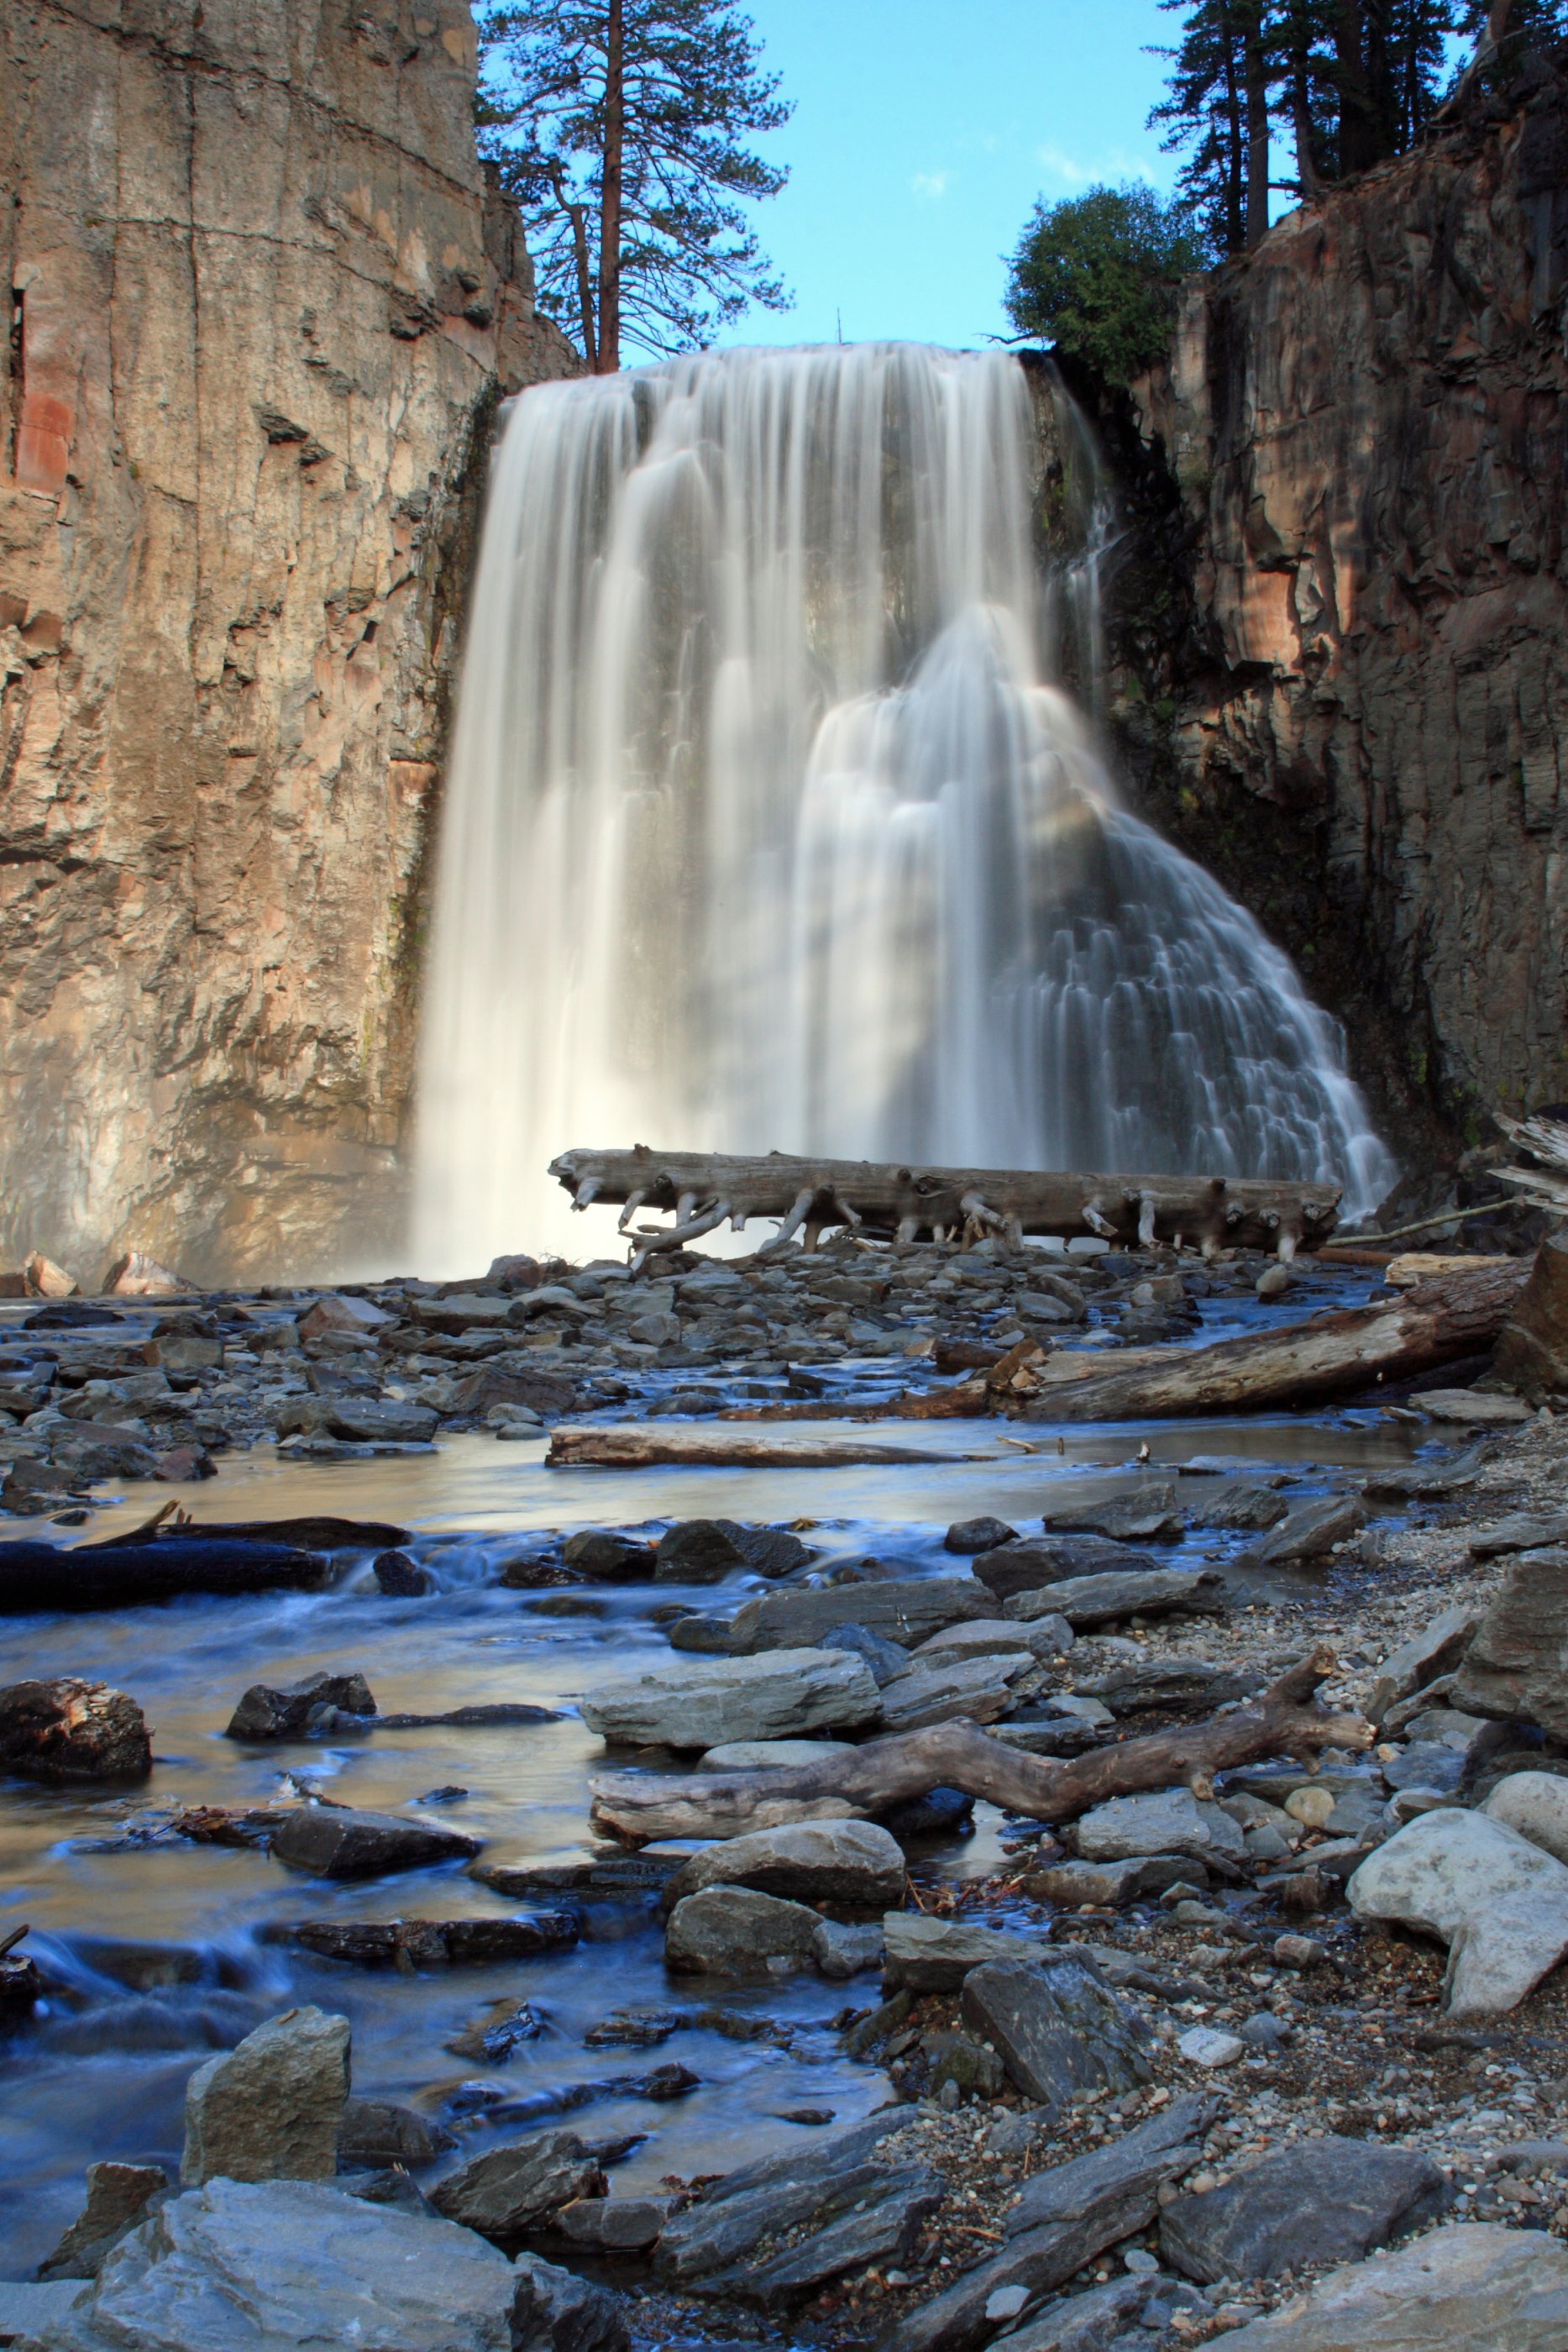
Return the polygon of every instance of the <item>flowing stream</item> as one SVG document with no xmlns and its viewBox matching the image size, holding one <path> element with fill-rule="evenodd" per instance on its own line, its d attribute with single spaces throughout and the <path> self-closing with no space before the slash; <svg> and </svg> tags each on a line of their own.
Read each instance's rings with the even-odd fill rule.
<svg viewBox="0 0 1568 2352">
<path fill-rule="evenodd" d="M 1009 356 L 873 345 L 715 355 L 530 391 L 516 403 L 495 461 L 443 828 L 423 1028 L 416 1250 L 427 1270 L 457 1271 L 564 1229 L 565 1202 L 544 1172 L 559 1150 L 627 1142 L 965 1163 L 1341 1179 L 1352 1207 L 1369 1206 L 1392 1171 L 1348 1075 L 1336 1026 L 1307 1000 L 1288 961 L 1214 881 L 1120 804 L 1085 716 L 1059 682 L 1066 640 L 1097 697 L 1099 564 L 1113 520 L 1083 426 L 1059 389 L 1040 423 L 1024 368 Z M 1042 479 L 1058 557 L 1041 566 Z"/>
</svg>

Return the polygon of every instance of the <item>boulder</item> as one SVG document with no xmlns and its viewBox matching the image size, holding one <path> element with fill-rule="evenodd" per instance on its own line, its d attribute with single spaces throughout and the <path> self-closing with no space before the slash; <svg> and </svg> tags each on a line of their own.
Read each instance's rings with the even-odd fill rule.
<svg viewBox="0 0 1568 2352">
<path fill-rule="evenodd" d="M 33 1252 L 23 1267 L 23 1277 L 27 1291 L 48 1299 L 59 1299 L 78 1295 L 79 1286 L 75 1278 L 41 1252 Z"/>
<path fill-rule="evenodd" d="M 715 1583 L 747 1568 L 746 1557 L 729 1533 L 716 1521 L 699 1519 L 674 1524 L 660 1539 L 655 1549 L 655 1574 L 657 1580 L 687 1584 Z"/>
<path fill-rule="evenodd" d="M 1275 2313 L 1225 2336 L 1227 2352 L 1558 2352 L 1568 2337 L 1568 2247 L 1544 2231 L 1487 2224 L 1449 2224 L 1406 2247 L 1336 2271 Z"/>
<path fill-rule="evenodd" d="M 239 2346 L 316 2352 L 350 2345 L 378 2352 L 512 2352 L 511 2312 L 517 2284 L 511 2263 L 481 2238 L 434 2216 L 361 2200 L 326 2185 L 288 2180 L 250 2184 L 220 2178 L 169 2202 L 108 2256 L 79 2326 L 81 2352 L 235 2352 Z"/>
<path fill-rule="evenodd" d="M 1032 1899 L 1050 1902 L 1070 1909 L 1082 1906 L 1114 1906 L 1146 1895 L 1162 1894 L 1168 1886 L 1192 1879 L 1195 1864 L 1186 1855 L 1148 1855 L 1102 1864 L 1080 1860 L 1048 1865 L 1026 1873 L 1023 1889 Z M 1199 1864 L 1198 1874 L 1207 1879 Z"/>
<path fill-rule="evenodd" d="M 712 1885 L 677 1903 L 666 1928 L 665 1959 L 672 1969 L 728 1977 L 790 1973 L 810 1965 L 819 1916 L 805 1906 L 738 1886 Z"/>
<path fill-rule="evenodd" d="M 1500 1339 L 1495 1362 L 1496 1374 L 1532 1398 L 1568 1389 L 1568 1232 L 1559 1232 L 1541 1242 L 1529 1277 L 1517 1297 Z"/>
<path fill-rule="evenodd" d="M 1243 1832 L 1218 1803 L 1197 1800 L 1188 1788 L 1148 1792 L 1108 1801 L 1082 1816 L 1076 1826 L 1080 1857 L 1093 1862 L 1111 1862 L 1141 1857 L 1186 1854 L 1239 1864 L 1247 1855 Z"/>
<path fill-rule="evenodd" d="M 1380 1725 L 1393 1706 L 1458 1665 L 1469 1648 L 1479 1621 L 1473 1612 L 1457 1608 L 1440 1612 L 1429 1623 L 1385 1656 L 1367 1703 L 1368 1719 Z"/>
<path fill-rule="evenodd" d="M 1007 2352 L 1106 2352 L 1113 2345 L 1137 2346 L 1137 2352 L 1145 2352 L 1155 2340 L 1138 2330 L 1138 2322 L 1157 2282 L 1144 2273 L 1113 2279 L 1103 2285 L 1059 2299 L 1006 2336 Z M 994 2299 L 1018 2297 L 1017 2308 L 1023 2309 L 1033 2299 L 1026 2287 L 995 2289 Z"/>
<path fill-rule="evenodd" d="M 1149 2080 L 1151 2070 L 1143 2048 L 1144 2036 L 1132 2011 L 1105 1986 L 1092 1964 L 1073 1953 L 1051 1957 L 1048 1949 L 1032 1965 L 1013 1961 L 984 1963 L 963 1979 L 962 2013 L 971 2029 L 998 2051 L 1014 2084 L 1055 2116 L 1076 2091 L 1108 2089 L 1122 2093 Z"/>
<path fill-rule="evenodd" d="M 1350 1905 L 1363 1917 L 1394 1918 L 1450 1944 L 1444 2004 L 1454 2018 L 1497 2016 L 1517 2006 L 1568 1949 L 1568 1866 L 1507 1827 L 1479 1812 L 1442 1809 L 1419 1815 L 1365 1858 L 1347 1882 Z"/>
<path fill-rule="evenodd" d="M 400 1549 L 391 1549 L 379 1553 L 373 1561 L 373 1572 L 379 1591 L 389 1597 L 419 1597 L 426 1595 L 434 1590 L 434 1580 L 428 1571 Z"/>
<path fill-rule="evenodd" d="M 1033 1961 L 1047 1947 L 1039 1939 L 915 1913 L 889 1913 L 883 1921 L 885 1955 L 884 1979 L 890 1988 L 904 1987 L 914 1992 L 956 1991 L 971 1969 L 990 1962 Z"/>
<path fill-rule="evenodd" d="M 434 1437 L 439 1417 L 431 1408 L 411 1402 L 341 1396 L 330 1399 L 328 1426 L 332 1435 L 344 1441 L 365 1444 L 427 1444 Z"/>
<path fill-rule="evenodd" d="M 883 1930 L 880 1924 L 846 1925 L 829 1919 L 821 1919 L 814 1932 L 811 1949 L 813 1960 L 821 1975 L 831 1981 L 843 1981 L 883 1964 L 884 1947 Z"/>
<path fill-rule="evenodd" d="M 948 1624 L 992 1613 L 992 1601 L 986 1589 L 972 1577 L 889 1578 L 880 1581 L 771 1592 L 746 1603 L 732 1621 L 731 1649 L 737 1654 L 797 1649 L 816 1643 L 823 1634 L 850 1619 L 908 1648 Z"/>
<path fill-rule="evenodd" d="M 1027 1659 L 1052 1654 L 1035 1625 L 995 1618 L 976 1620 L 946 1628 L 928 1638 L 901 1662 L 901 1671 L 925 1671 L 936 1666 L 978 1658 L 1021 1654 Z"/>
<path fill-rule="evenodd" d="M 291 1685 L 277 1687 L 258 1684 L 248 1688 L 241 1697 L 225 1731 L 227 1738 L 257 1741 L 300 1738 L 316 1727 L 330 1727 L 330 1718 L 339 1715 L 359 1717 L 374 1717 L 378 1708 L 362 1673 L 335 1675 L 319 1672 Z"/>
<path fill-rule="evenodd" d="M 1118 1495 L 1093 1505 L 1068 1507 L 1043 1516 L 1047 1532 L 1088 1534 L 1126 1543 L 1178 1541 L 1184 1532 L 1182 1519 L 1176 1509 L 1176 1489 L 1173 1480 L 1140 1482 L 1134 1492 Z"/>
<path fill-rule="evenodd" d="M 343 2106 L 338 2134 L 338 2160 L 341 2171 L 377 2170 L 395 2165 L 413 2170 L 425 2167 L 454 2144 L 451 2136 L 413 2108 L 396 2102 L 350 2097 Z"/>
<path fill-rule="evenodd" d="M 1015 1592 L 1004 1601 L 1004 1615 L 1010 1620 L 1030 1620 L 1060 1613 L 1074 1630 L 1103 1624 L 1134 1614 L 1145 1616 L 1183 1611 L 1213 1614 L 1225 1607 L 1225 1587 L 1214 1570 L 1147 1569 L 1134 1572 L 1115 1572 L 1068 1579 L 1033 1590 Z"/>
<path fill-rule="evenodd" d="M 0 1772 L 45 1782 L 139 1780 L 148 1778 L 152 1763 L 150 1735 L 141 1709 L 132 1698 L 103 1684 L 73 1678 L 21 1682 L 0 1689 Z"/>
<path fill-rule="evenodd" d="M 902 1903 L 906 1887 L 903 1850 L 885 1829 L 865 1821 L 807 1821 L 716 1842 L 686 1861 L 664 1888 L 663 1905 L 667 1913 L 686 1896 L 716 1885 L 738 1886 L 799 1903 L 844 1906 L 882 1913 Z"/>
<path fill-rule="evenodd" d="M 393 1318 L 371 1299 L 344 1293 L 329 1293 L 319 1296 L 298 1318 L 298 1335 L 301 1339 L 318 1339 L 329 1333 L 345 1333 L 354 1336 L 371 1336 L 391 1324 Z"/>
<path fill-rule="evenodd" d="M 338 2144 L 350 2083 L 350 2032 L 348 2019 L 308 2007 L 290 2010 L 256 2029 L 231 2052 L 210 2059 L 188 2078 L 185 2099 L 185 2141 L 181 2170 L 183 2186 L 194 2189 L 217 2177 L 240 2181 L 329 2179 L 336 2173 Z"/>
<path fill-rule="evenodd" d="M 359 1879 L 473 1857 L 483 1849 L 484 1839 L 443 1824 L 326 1805 L 306 1805 L 290 1813 L 270 1841 L 272 1855 L 289 1868 L 319 1878 Z"/>
<path fill-rule="evenodd" d="M 1480 1809 L 1485 1815 L 1568 1865 L 1568 1782 L 1553 1773 L 1525 1771 L 1508 1775 L 1494 1787 Z"/>
<path fill-rule="evenodd" d="M 1446 2174 L 1420 2150 L 1327 2136 L 1272 2151 L 1216 2188 L 1179 2198 L 1165 2208 L 1159 2246 L 1164 2259 L 1188 2277 L 1208 2284 L 1220 2279 L 1271 2278 L 1304 2265 L 1360 2259 L 1443 2214 L 1455 2195 Z"/>
<path fill-rule="evenodd" d="M 1335 1545 L 1355 1534 L 1365 1524 L 1366 1509 L 1359 1496 L 1329 1496 L 1299 1506 L 1244 1556 L 1248 1569 L 1256 1571 L 1309 1563 L 1330 1556 Z"/>
<path fill-rule="evenodd" d="M 645 1540 L 610 1530 L 591 1529 L 578 1532 L 567 1539 L 562 1555 L 565 1565 L 595 1581 L 641 1582 L 653 1580 L 656 1564 L 653 1548 Z"/>
<path fill-rule="evenodd" d="M 1568 1546 L 1557 1546 L 1517 1555 L 1510 1563 L 1500 1589 L 1480 1620 L 1454 1684 L 1450 1704 L 1463 1711 L 1497 1718 L 1531 1720 L 1555 1739 L 1568 1738 Z"/>
<path fill-rule="evenodd" d="M 145 2219 L 153 2199 L 162 2197 L 169 2188 L 168 2176 L 161 2166 L 103 2162 L 87 2168 L 87 2206 L 38 2268 L 40 2279 L 95 2279 L 112 2247 Z"/>
<path fill-rule="evenodd" d="M 121 1255 L 107 1268 L 99 1288 L 107 1296 L 149 1297 L 179 1296 L 195 1291 L 198 1286 L 143 1252 L 132 1251 Z"/>
<path fill-rule="evenodd" d="M 782 1649 L 762 1656 L 743 1656 L 689 1664 L 671 1661 L 601 1684 L 580 1705 L 583 1722 L 606 1739 L 635 1745 L 666 1745 L 679 1748 L 707 1748 L 723 1742 L 761 1740 L 824 1729 L 854 1727 L 878 1720 L 882 1708 L 876 1684 L 861 1658 L 812 1649 Z"/>
<path fill-rule="evenodd" d="M 980 1555 L 975 1560 L 975 1575 L 998 1601 L 1066 1580 L 1113 1574 L 1137 1574 L 1158 1568 L 1148 1554 L 1124 1544 L 1095 1538 L 1058 1537 L 1008 1543 Z"/>
<path fill-rule="evenodd" d="M 511 2352 L 630 2352 L 631 2336 L 618 2297 L 608 2289 L 529 2253 L 519 2254 L 515 2266 L 516 2284 L 511 2311 Z"/>
<path fill-rule="evenodd" d="M 434 2185 L 429 2199 L 439 2213 L 496 2243 L 510 2249 L 544 2222 L 557 2209 L 577 2199 L 604 2195 L 607 2183 L 592 2151 L 571 2131 L 541 2132 L 527 2140 L 491 2148 Z"/>
<path fill-rule="evenodd" d="M 984 1516 L 952 1524 L 948 1527 L 944 1540 L 945 1549 L 951 1552 L 966 1556 L 978 1555 L 1018 1540 L 1018 1530 L 993 1517 Z"/>
</svg>

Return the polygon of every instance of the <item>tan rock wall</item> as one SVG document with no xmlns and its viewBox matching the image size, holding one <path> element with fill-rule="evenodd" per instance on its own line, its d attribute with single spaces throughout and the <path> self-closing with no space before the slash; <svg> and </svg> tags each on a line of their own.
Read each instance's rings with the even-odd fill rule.
<svg viewBox="0 0 1568 2352">
<path fill-rule="evenodd" d="M 1129 668 L 1118 715 L 1142 758 L 1159 814 L 1226 876 L 1305 965 L 1311 984 L 1352 1015 L 1352 1050 L 1382 1089 L 1460 1134 L 1478 1110 L 1568 1096 L 1568 427 L 1564 291 L 1568 285 L 1568 88 L 1545 74 L 1497 120 L 1480 120 L 1280 223 L 1255 253 L 1197 289 L 1185 311 L 1169 376 L 1138 389 L 1145 433 L 1170 459 L 1185 506 L 1186 613 L 1167 612 L 1164 652 Z M 1133 592 L 1147 612 L 1148 576 Z"/>
<path fill-rule="evenodd" d="M 0 373 L 0 1255 L 40 1245 L 93 1282 L 108 1253 L 140 1245 L 200 1276 L 321 1270 L 396 1239 L 422 875 L 476 489 L 496 391 L 575 370 L 575 355 L 535 314 L 521 233 L 480 173 L 470 124 L 476 37 L 465 0 L 10 0 L 0 17 L 0 257 L 11 291 L 8 352 Z"/>
</svg>

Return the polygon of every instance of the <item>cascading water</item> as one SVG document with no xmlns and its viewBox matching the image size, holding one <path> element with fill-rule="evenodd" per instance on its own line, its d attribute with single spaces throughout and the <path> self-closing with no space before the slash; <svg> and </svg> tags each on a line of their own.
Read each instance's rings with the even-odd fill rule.
<svg viewBox="0 0 1568 2352">
<path fill-rule="evenodd" d="M 1061 596 L 1043 594 L 1030 519 L 1036 428 L 1025 372 L 1011 357 L 880 345 L 715 355 L 528 392 L 505 429 L 489 498 L 440 851 L 423 1052 L 417 1203 L 420 1261 L 442 1271 L 560 1234 L 567 1202 L 545 1173 L 553 1154 L 574 1144 L 657 1144 L 982 1164 L 1342 1179 L 1357 1206 L 1390 1174 L 1328 1018 L 1308 1003 L 1289 962 L 1213 880 L 1120 806 L 1082 717 L 1051 676 Z M 1093 637 L 1093 561 L 1078 565 L 1078 622 Z"/>
</svg>

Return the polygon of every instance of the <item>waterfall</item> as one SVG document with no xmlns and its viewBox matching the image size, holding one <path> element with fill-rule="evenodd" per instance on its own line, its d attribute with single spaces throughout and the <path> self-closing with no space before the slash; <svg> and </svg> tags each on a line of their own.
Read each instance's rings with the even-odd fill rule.
<svg viewBox="0 0 1568 2352">
<path fill-rule="evenodd" d="M 549 1158 L 570 1145 L 656 1145 L 1003 1165 L 1342 1179 L 1352 1206 L 1368 1206 L 1392 1171 L 1348 1075 L 1337 1026 L 1306 999 L 1290 962 L 1212 879 L 1120 805 L 1086 719 L 1060 684 L 1060 639 L 1076 628 L 1092 677 L 1097 583 L 1091 514 L 1080 560 L 1042 579 L 1032 520 L 1039 444 L 1025 370 L 1010 356 L 873 345 L 697 356 L 616 376 L 538 386 L 516 402 L 494 463 L 440 843 L 422 1047 L 416 1203 L 418 1259 L 429 1270 L 474 1269 L 493 1254 L 565 1238 L 565 1197 L 545 1176 Z"/>
</svg>

